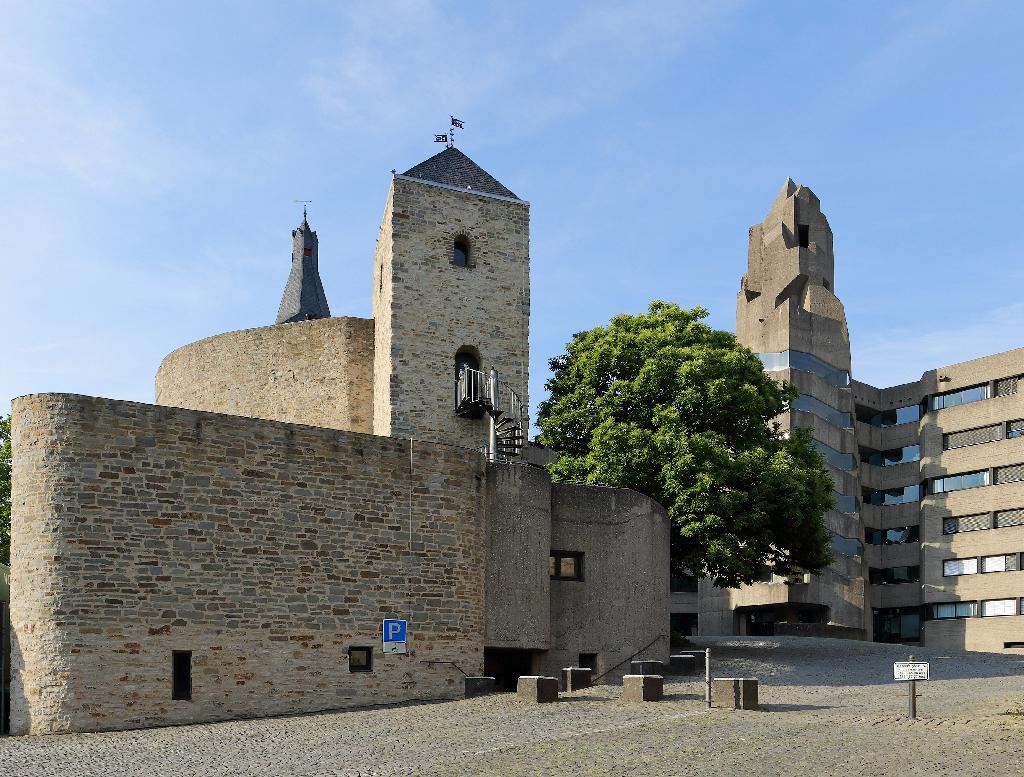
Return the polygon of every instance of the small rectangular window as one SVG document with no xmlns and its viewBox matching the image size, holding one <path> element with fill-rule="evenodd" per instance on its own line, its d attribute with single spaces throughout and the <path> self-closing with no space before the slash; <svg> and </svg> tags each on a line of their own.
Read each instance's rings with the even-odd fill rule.
<svg viewBox="0 0 1024 777">
<path fill-rule="evenodd" d="M 937 604 L 932 605 L 932 618 L 937 619 L 962 618 L 974 617 L 976 603 L 972 601 L 968 602 L 957 602 Z"/>
<path fill-rule="evenodd" d="M 932 395 L 931 410 L 938 410 L 957 406 L 978 401 L 989 399 L 990 395 L 990 389 L 988 384 L 976 386 L 942 394 Z"/>
<path fill-rule="evenodd" d="M 809 247 L 809 225 L 799 224 L 797 225 L 798 231 L 798 241 L 800 247 Z"/>
<path fill-rule="evenodd" d="M 596 671 L 597 667 L 597 653 L 579 653 L 578 666 L 582 668 L 587 668 Z"/>
<path fill-rule="evenodd" d="M 949 534 L 991 529 L 991 517 L 989 513 L 978 514 L 944 519 L 943 524 L 943 534 Z"/>
<path fill-rule="evenodd" d="M 964 559 L 950 559 L 943 561 L 943 576 L 958 576 L 976 574 L 978 571 L 978 558 L 966 558 Z"/>
<path fill-rule="evenodd" d="M 1013 598 L 1009 599 L 990 600 L 981 602 L 981 617 L 989 617 L 1011 615 L 1015 615 L 1017 611 L 1017 600 Z"/>
<path fill-rule="evenodd" d="M 1024 464 L 1014 464 L 995 468 L 995 481 L 996 485 L 1024 481 Z"/>
<path fill-rule="evenodd" d="M 372 672 L 372 648 L 363 646 L 350 646 L 348 649 L 348 663 L 350 672 Z"/>
<path fill-rule="evenodd" d="M 172 700 L 191 700 L 192 694 L 191 661 L 192 651 L 172 651 Z"/>
<path fill-rule="evenodd" d="M 1018 508 L 999 511 L 995 514 L 995 524 L 997 528 L 1004 528 L 1014 526 L 1019 526 L 1024 525 L 1024 509 Z"/>
<path fill-rule="evenodd" d="M 583 580 L 583 553 L 576 552 L 558 551 L 552 550 L 549 559 L 549 574 L 552 580 Z"/>
</svg>

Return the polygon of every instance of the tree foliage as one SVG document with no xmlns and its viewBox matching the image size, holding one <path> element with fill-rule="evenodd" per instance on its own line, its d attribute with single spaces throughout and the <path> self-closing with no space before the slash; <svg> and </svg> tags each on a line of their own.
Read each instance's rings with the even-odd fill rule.
<svg viewBox="0 0 1024 777">
<path fill-rule="evenodd" d="M 833 506 L 832 480 L 820 455 L 803 429 L 786 436 L 774 420 L 798 392 L 769 378 L 756 354 L 737 343 L 735 336 L 702 323 L 708 312 L 700 307 L 688 311 L 672 303 L 652 302 L 646 315 L 616 315 L 608 325 L 574 335 L 565 353 L 550 360 L 549 398 L 539 405 L 539 441 L 562 455 L 549 469 L 554 479 L 627 487 L 649 495 L 665 506 L 672 521 L 672 570 L 710 577 L 717 586 L 732 586 L 755 581 L 768 564 L 779 574 L 820 571 L 831 562 L 830 537 L 822 515 Z"/>
<path fill-rule="evenodd" d="M 11 513 L 11 480 L 12 460 L 11 437 L 11 417 L 0 417 L 0 563 L 7 565 L 10 561 Z"/>
</svg>

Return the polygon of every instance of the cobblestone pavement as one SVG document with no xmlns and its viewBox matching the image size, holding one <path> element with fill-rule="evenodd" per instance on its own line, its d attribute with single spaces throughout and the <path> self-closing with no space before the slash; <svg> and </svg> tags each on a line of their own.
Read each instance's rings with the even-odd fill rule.
<svg viewBox="0 0 1024 777">
<path fill-rule="evenodd" d="M 0 739 L 0 773 L 3 777 L 157 775 L 170 777 L 202 775 L 257 775 L 264 777 L 427 775 L 748 775 L 808 777 L 827 775 L 1007 775 L 1023 773 L 1024 715 L 1005 714 L 1024 706 L 1024 657 L 977 654 L 950 656 L 915 648 L 915 655 L 932 663 L 932 681 L 920 683 L 919 720 L 905 719 L 907 686 L 891 682 L 891 661 L 906 659 L 908 648 L 867 643 L 772 638 L 763 640 L 698 640 L 712 648 L 714 675 L 759 677 L 762 712 L 704 711 L 703 683 L 692 677 L 668 684 L 665 701 L 645 704 L 621 702 L 617 684 L 564 695 L 558 704 L 526 706 L 507 694 L 465 700 L 259 720 L 99 734 Z"/>
</svg>

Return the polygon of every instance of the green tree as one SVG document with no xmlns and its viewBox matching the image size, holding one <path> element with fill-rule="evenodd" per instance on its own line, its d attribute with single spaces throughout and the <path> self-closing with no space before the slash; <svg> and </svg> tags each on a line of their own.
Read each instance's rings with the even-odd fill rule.
<svg viewBox="0 0 1024 777">
<path fill-rule="evenodd" d="M 0 563 L 7 565 L 10 561 L 11 515 L 11 480 L 12 460 L 11 437 L 11 417 L 0 417 Z"/>
<path fill-rule="evenodd" d="M 549 469 L 554 479 L 627 487 L 649 495 L 665 506 L 673 523 L 671 555 L 673 571 L 710 577 L 717 586 L 734 586 L 755 581 L 766 565 L 783 575 L 803 571 L 818 572 L 831 562 L 830 537 L 822 516 L 834 504 L 831 479 L 822 458 L 803 429 L 784 435 L 775 419 L 798 394 L 791 386 L 780 384 L 766 374 L 758 357 L 728 332 L 715 330 L 702 322 L 708 311 L 655 301 L 645 315 L 616 315 L 610 325 L 575 334 L 565 353 L 550 360 L 549 398 L 540 404 L 538 441 L 562 454 Z"/>
</svg>

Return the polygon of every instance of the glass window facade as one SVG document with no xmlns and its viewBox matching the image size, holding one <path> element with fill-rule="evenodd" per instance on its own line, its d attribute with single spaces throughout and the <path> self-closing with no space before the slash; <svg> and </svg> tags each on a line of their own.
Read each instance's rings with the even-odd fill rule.
<svg viewBox="0 0 1024 777">
<path fill-rule="evenodd" d="M 932 494 L 937 494 L 989 485 L 990 479 L 988 469 L 938 478 L 934 478 L 930 481 Z"/>
<path fill-rule="evenodd" d="M 782 352 L 757 354 L 763 364 L 766 371 L 771 372 L 787 369 L 795 369 L 816 374 L 830 384 L 844 388 L 850 385 L 850 377 L 848 371 L 833 366 L 809 354 L 792 350 Z"/>
<path fill-rule="evenodd" d="M 943 561 L 943 576 L 957 576 L 978 574 L 978 558 L 965 558 L 963 559 L 948 559 Z"/>
<path fill-rule="evenodd" d="M 921 490 L 919 485 L 915 484 L 897 488 L 882 490 L 874 490 L 864 489 L 863 494 L 864 502 L 873 505 L 896 505 L 919 501 Z"/>
<path fill-rule="evenodd" d="M 919 525 L 904 527 L 892 528 L 884 530 L 878 529 L 865 529 L 866 542 L 873 545 L 890 545 L 919 542 Z"/>
<path fill-rule="evenodd" d="M 920 581 L 920 568 L 917 564 L 913 566 L 902 566 L 883 568 L 869 568 L 869 582 L 874 585 L 887 585 L 892 584 L 915 583 Z"/>
<path fill-rule="evenodd" d="M 850 414 L 838 410 L 812 396 L 801 394 L 791 404 L 791 409 L 810 413 L 819 417 L 835 426 L 842 428 L 850 428 L 852 423 Z"/>
<path fill-rule="evenodd" d="M 880 427 L 889 427 L 919 421 L 921 417 L 921 406 L 916 404 L 879 412 L 868 417 L 867 423 L 873 426 Z M 863 419 L 863 409 L 857 414 Z"/>
<path fill-rule="evenodd" d="M 943 534 L 949 534 L 990 529 L 992 526 L 991 514 L 987 513 L 956 517 L 944 519 L 943 524 Z"/>
<path fill-rule="evenodd" d="M 836 502 L 835 509 L 839 511 L 853 514 L 858 511 L 856 497 L 842 494 L 837 491 L 833 490 L 833 496 Z"/>
<path fill-rule="evenodd" d="M 919 461 L 920 457 L 920 446 L 915 444 L 885 451 L 872 451 L 868 449 L 863 449 L 861 455 L 862 460 L 874 466 L 880 466 L 884 467 Z"/>
<path fill-rule="evenodd" d="M 935 619 L 944 619 L 974 617 L 977 603 L 973 601 L 942 603 L 932 605 L 932 617 Z"/>
<path fill-rule="evenodd" d="M 921 610 L 918 606 L 906 607 L 878 608 L 873 610 L 874 630 L 874 640 L 878 642 L 895 643 L 920 641 Z"/>
<path fill-rule="evenodd" d="M 1017 598 L 1009 598 L 1007 599 L 988 600 L 981 602 L 981 617 L 987 617 L 1013 615 L 1017 614 Z"/>
<path fill-rule="evenodd" d="M 951 392 L 931 396 L 931 410 L 938 410 L 988 399 L 990 398 L 990 388 L 988 384 L 984 384 Z"/>
<path fill-rule="evenodd" d="M 812 444 L 821 452 L 826 461 L 834 467 L 841 470 L 849 470 L 853 468 L 853 454 L 842 453 L 824 443 L 817 440 L 811 440 Z"/>
<path fill-rule="evenodd" d="M 1018 554 L 1004 554 L 989 556 L 985 556 L 981 558 L 981 573 L 1019 571 L 1018 558 Z"/>
<path fill-rule="evenodd" d="M 833 549 L 836 554 L 850 557 L 859 557 L 863 555 L 863 544 L 857 539 L 846 538 L 834 532 L 831 532 L 831 544 Z"/>
</svg>

